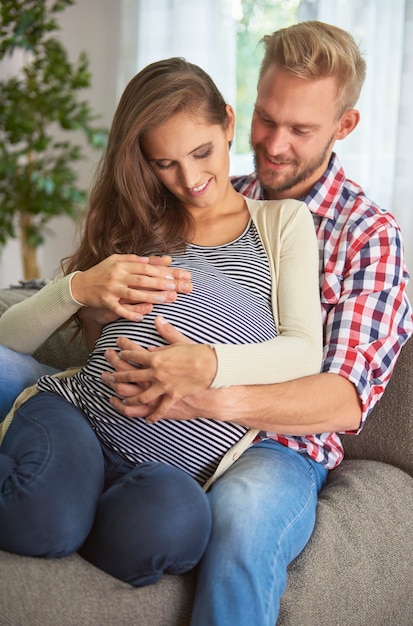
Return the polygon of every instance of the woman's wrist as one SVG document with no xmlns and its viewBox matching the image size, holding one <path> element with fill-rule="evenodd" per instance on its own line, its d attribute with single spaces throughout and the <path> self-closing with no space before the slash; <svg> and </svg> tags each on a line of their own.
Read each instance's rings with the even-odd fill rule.
<svg viewBox="0 0 413 626">
<path fill-rule="evenodd" d="M 72 300 L 76 303 L 81 307 L 86 306 L 85 304 L 79 301 L 79 296 L 78 291 L 76 288 L 76 281 L 78 280 L 77 276 L 83 273 L 79 270 L 77 270 L 72 273 L 69 278 L 69 287 L 70 293 Z"/>
</svg>

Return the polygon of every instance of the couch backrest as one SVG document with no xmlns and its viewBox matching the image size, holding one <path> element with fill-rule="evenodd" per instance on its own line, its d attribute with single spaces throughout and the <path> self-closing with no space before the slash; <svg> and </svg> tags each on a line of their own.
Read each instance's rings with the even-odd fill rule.
<svg viewBox="0 0 413 626">
<path fill-rule="evenodd" d="M 359 459 L 371 459 L 393 464 L 413 476 L 413 336 L 402 349 L 393 374 L 381 399 L 368 417 L 365 425 L 360 434 L 356 436 L 348 435 L 342 436 L 346 458 Z"/>
</svg>

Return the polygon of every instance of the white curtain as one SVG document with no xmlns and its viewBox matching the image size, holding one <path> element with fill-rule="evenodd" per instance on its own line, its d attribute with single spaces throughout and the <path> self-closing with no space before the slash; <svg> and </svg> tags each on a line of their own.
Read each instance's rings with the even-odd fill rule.
<svg viewBox="0 0 413 626">
<path fill-rule="evenodd" d="M 153 61 L 174 56 L 180 56 L 200 66 L 211 75 L 228 102 L 235 102 L 236 84 L 236 42 L 231 0 L 122 0 L 122 39 L 127 42 L 128 49 L 124 57 L 124 63 L 121 77 L 125 86 L 125 70 L 132 76 L 135 72 Z"/>
<path fill-rule="evenodd" d="M 413 0 L 315 0 L 302 0 L 299 12 L 299 20 L 317 19 L 337 25 L 352 33 L 364 54 L 367 64 L 367 77 L 358 106 L 361 113 L 361 121 L 358 128 L 345 141 L 336 143 L 336 149 L 342 161 L 348 176 L 361 184 L 372 199 L 394 214 L 401 228 L 405 246 L 406 261 L 412 275 L 409 293 L 413 300 L 413 217 L 411 208 L 413 191 L 412 177 L 413 167 L 412 145 L 413 135 Z"/>
</svg>

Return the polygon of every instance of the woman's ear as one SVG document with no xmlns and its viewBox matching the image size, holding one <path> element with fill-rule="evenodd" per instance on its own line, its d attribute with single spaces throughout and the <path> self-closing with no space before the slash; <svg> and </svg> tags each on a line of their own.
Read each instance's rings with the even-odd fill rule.
<svg viewBox="0 0 413 626">
<path fill-rule="evenodd" d="M 235 114 L 233 109 L 231 105 L 227 104 L 226 106 L 227 118 L 228 122 L 226 130 L 228 142 L 230 143 L 233 141 L 235 129 Z"/>
<path fill-rule="evenodd" d="M 358 110 L 354 109 L 349 109 L 343 113 L 340 119 L 335 137 L 338 140 L 343 139 L 346 137 L 355 129 L 359 122 L 360 118 L 360 114 Z"/>
</svg>

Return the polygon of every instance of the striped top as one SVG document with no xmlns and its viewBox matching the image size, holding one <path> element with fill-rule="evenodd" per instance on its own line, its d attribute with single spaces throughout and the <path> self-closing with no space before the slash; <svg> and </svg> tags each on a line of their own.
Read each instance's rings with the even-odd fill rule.
<svg viewBox="0 0 413 626">
<path fill-rule="evenodd" d="M 274 338 L 276 331 L 271 306 L 271 279 L 268 259 L 256 228 L 251 219 L 243 234 L 235 240 L 222 246 L 206 247 L 189 244 L 184 253 L 174 255 L 172 265 L 192 272 L 193 290 L 191 294 L 180 294 L 175 304 L 156 304 L 153 312 L 145 316 L 143 322 L 132 322 L 122 319 L 105 326 L 84 368 L 72 378 L 42 377 L 37 384 L 40 391 L 51 391 L 63 396 L 84 412 L 100 440 L 130 461 L 138 463 L 148 460 L 168 463 L 183 469 L 203 484 L 214 471 L 224 453 L 242 437 L 247 428 L 231 423 L 202 418 L 182 421 L 162 420 L 154 424 L 147 424 L 140 418 L 127 418 L 115 410 L 108 402 L 113 391 L 100 380 L 102 372 L 112 369 L 104 357 L 104 351 L 110 348 L 117 350 L 116 339 L 120 336 L 126 336 L 144 347 L 162 345 L 166 343 L 158 334 L 154 325 L 154 317 L 162 315 L 189 338 L 199 343 L 232 344 L 258 343 Z"/>
</svg>

